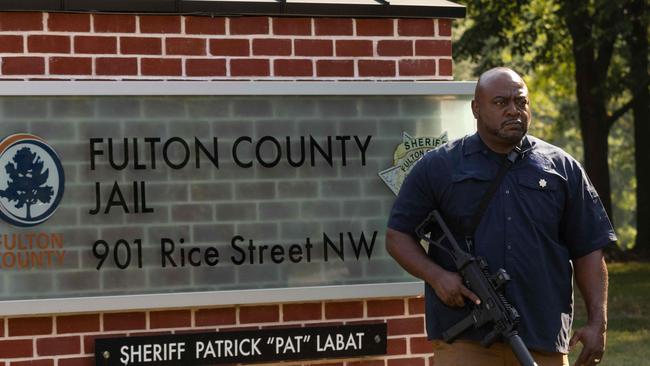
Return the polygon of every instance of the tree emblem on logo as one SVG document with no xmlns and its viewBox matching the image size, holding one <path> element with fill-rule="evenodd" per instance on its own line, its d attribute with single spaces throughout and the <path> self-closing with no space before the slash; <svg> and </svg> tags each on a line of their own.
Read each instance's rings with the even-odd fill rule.
<svg viewBox="0 0 650 366">
<path fill-rule="evenodd" d="M 397 146 L 393 158 L 393 166 L 378 173 L 380 177 L 396 196 L 397 195 L 405 178 L 410 172 L 416 162 L 420 160 L 428 151 L 448 142 L 448 136 L 446 131 L 441 136 L 413 137 L 404 131 L 402 134 L 402 143 Z"/>
<path fill-rule="evenodd" d="M 19 227 L 31 227 L 42 223 L 50 218 L 54 214 L 62 199 L 65 187 L 65 178 L 63 166 L 55 150 L 41 137 L 27 133 L 15 133 L 0 140 L 0 220 Z"/>
<path fill-rule="evenodd" d="M 0 190 L 0 196 L 5 198 L 12 202 L 16 202 L 15 207 L 19 209 L 26 207 L 26 219 L 31 220 L 31 206 L 40 202 L 46 204 L 50 202 L 54 194 L 53 186 L 45 185 L 49 176 L 49 169 L 44 169 L 44 163 L 42 159 L 28 147 L 23 147 L 17 151 L 12 161 L 5 165 L 5 170 L 8 175 L 9 179 L 6 190 Z"/>
</svg>

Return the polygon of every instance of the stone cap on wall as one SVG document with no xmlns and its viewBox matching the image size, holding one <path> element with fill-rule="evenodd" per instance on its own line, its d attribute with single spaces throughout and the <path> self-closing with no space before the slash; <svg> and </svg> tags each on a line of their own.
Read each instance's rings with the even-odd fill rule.
<svg viewBox="0 0 650 366">
<path fill-rule="evenodd" d="M 0 0 L 0 11 L 54 11 L 77 12 L 128 12 L 207 15 L 255 15 L 327 17 L 380 17 L 403 18 L 464 18 L 466 13 L 465 6 L 444 0 L 68 0 L 64 1 L 58 0 Z"/>
</svg>

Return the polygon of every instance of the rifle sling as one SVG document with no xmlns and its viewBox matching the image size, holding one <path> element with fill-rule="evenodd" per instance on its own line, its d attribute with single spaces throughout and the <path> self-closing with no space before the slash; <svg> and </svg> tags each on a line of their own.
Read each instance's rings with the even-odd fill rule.
<svg viewBox="0 0 650 366">
<path fill-rule="evenodd" d="M 473 248 L 472 246 L 474 234 L 488 206 L 498 187 L 509 169 L 521 155 L 521 149 L 517 146 L 509 153 L 500 168 L 495 178 L 491 183 L 479 204 L 479 206 L 472 218 L 469 225 L 465 229 L 465 239 L 471 252 L 473 252 Z"/>
</svg>

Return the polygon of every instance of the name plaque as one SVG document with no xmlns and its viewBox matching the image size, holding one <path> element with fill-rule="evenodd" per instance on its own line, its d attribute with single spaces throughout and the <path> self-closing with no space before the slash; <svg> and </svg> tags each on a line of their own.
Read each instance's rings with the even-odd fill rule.
<svg viewBox="0 0 650 366">
<path fill-rule="evenodd" d="M 387 343 L 386 339 L 387 331 L 386 322 L 374 324 L 253 330 L 241 331 L 181 334 L 133 337 L 101 338 L 95 340 L 95 358 L 97 366 L 143 366 L 227 364 L 330 358 L 344 358 L 386 354 Z"/>
</svg>

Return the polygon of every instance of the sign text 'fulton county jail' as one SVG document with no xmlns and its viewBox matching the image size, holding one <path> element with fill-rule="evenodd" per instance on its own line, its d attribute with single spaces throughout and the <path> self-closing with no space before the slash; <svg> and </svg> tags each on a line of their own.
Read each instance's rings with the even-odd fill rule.
<svg viewBox="0 0 650 366">
<path fill-rule="evenodd" d="M 387 328 L 385 323 L 358 325 L 273 329 L 209 333 L 178 334 L 174 335 L 95 339 L 95 358 L 97 366 L 131 366 L 194 365 L 244 363 L 309 359 L 354 357 L 386 354 L 386 342 Z"/>
<path fill-rule="evenodd" d="M 315 166 L 321 163 L 332 168 L 336 165 L 347 166 L 351 156 L 359 159 L 358 164 L 366 166 L 366 152 L 371 141 L 372 136 L 361 136 L 337 135 L 319 139 L 303 136 L 295 137 L 287 136 L 281 139 L 271 136 L 264 136 L 254 141 L 250 136 L 239 136 L 229 149 L 233 163 L 242 168 L 251 168 L 256 164 L 266 168 L 274 168 L 283 160 L 294 169 L 304 165 Z M 105 158 L 113 170 L 119 171 L 129 167 L 135 170 L 156 170 L 160 164 L 156 159 L 161 158 L 165 166 L 176 170 L 185 168 L 190 164 L 197 169 L 202 168 L 202 164 L 206 159 L 212 167 L 218 169 L 220 160 L 218 137 L 213 137 L 211 142 L 203 142 L 197 137 L 189 141 L 180 137 L 173 137 L 164 140 L 159 137 L 147 137 L 143 138 L 126 138 L 116 141 L 112 138 L 90 138 L 90 169 L 94 170 L 99 159 Z M 113 208 L 120 208 L 126 213 L 151 213 L 154 209 L 147 207 L 145 186 L 144 182 L 133 182 L 131 189 L 131 200 L 126 199 L 118 183 L 114 182 L 107 201 L 102 199 L 100 182 L 95 182 L 96 207 L 88 212 L 92 215 L 109 213 Z"/>
</svg>

